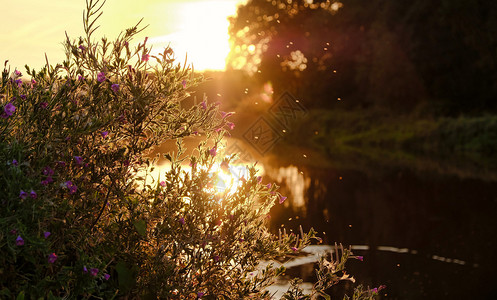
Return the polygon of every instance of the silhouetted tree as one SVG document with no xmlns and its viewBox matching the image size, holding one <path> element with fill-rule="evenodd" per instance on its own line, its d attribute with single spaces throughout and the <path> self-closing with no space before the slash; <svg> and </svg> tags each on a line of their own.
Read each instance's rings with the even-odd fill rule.
<svg viewBox="0 0 497 300">
<path fill-rule="evenodd" d="M 276 92 L 289 89 L 310 106 L 333 107 L 337 104 L 369 107 L 373 105 L 408 111 L 426 99 L 443 113 L 452 113 L 493 109 L 497 107 L 494 100 L 497 95 L 497 5 L 492 2 L 476 0 L 460 1 L 437 1 L 419 0 L 407 2 L 381 0 L 363 1 L 354 0 L 342 1 L 318 1 L 250 0 L 244 5 L 239 7 L 237 16 L 231 19 L 230 29 L 232 48 L 229 60 L 231 68 L 241 68 L 253 73 L 262 81 L 272 81 Z"/>
</svg>

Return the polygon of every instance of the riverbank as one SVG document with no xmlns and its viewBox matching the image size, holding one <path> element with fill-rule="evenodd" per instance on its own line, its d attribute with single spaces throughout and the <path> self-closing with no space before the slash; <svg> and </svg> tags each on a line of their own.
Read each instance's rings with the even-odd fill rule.
<svg viewBox="0 0 497 300">
<path fill-rule="evenodd" d="M 486 180 L 497 180 L 497 132 L 497 115 L 485 114 L 454 117 L 435 116 L 428 108 L 419 107 L 410 113 L 400 113 L 387 109 L 360 109 L 346 108 L 330 110 L 316 109 L 294 115 L 295 111 L 289 111 L 284 128 L 274 119 L 274 107 L 283 104 L 280 100 L 282 95 L 272 95 L 240 73 L 206 73 L 211 79 L 197 88 L 189 103 L 197 103 L 203 94 L 211 102 L 220 101 L 222 110 L 237 112 L 229 119 L 237 125 L 231 133 L 234 138 L 246 142 L 249 149 L 264 156 L 255 158 L 259 160 L 266 160 L 272 156 L 303 166 L 334 168 L 359 169 L 364 172 L 369 169 L 382 168 L 407 169 L 442 173 L 464 178 L 476 178 Z M 261 119 L 273 126 L 275 141 L 267 140 L 274 147 L 259 149 L 250 146 L 256 141 L 248 141 L 249 132 L 255 129 L 265 129 L 256 124 Z"/>
<path fill-rule="evenodd" d="M 406 168 L 454 175 L 463 178 L 476 178 L 486 180 L 497 180 L 497 157 L 493 154 L 497 152 L 497 116 L 490 115 L 477 117 L 435 118 L 401 115 L 379 111 L 334 111 L 312 110 L 303 117 L 295 120 L 287 134 L 276 144 L 271 153 L 276 156 L 295 160 L 302 165 L 330 167 L 359 168 L 363 171 L 368 168 Z"/>
</svg>

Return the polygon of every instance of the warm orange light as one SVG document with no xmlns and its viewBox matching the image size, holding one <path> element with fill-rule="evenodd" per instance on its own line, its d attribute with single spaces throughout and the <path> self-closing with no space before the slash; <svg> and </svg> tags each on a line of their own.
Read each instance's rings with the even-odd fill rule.
<svg viewBox="0 0 497 300">
<path fill-rule="evenodd" d="M 152 37 L 148 40 L 153 44 L 155 51 L 151 52 L 157 54 L 165 47 L 170 44 L 175 53 L 178 60 L 183 60 L 187 56 L 188 62 L 193 64 L 195 70 L 224 70 L 226 64 L 225 60 L 229 52 L 229 37 L 228 30 L 229 22 L 227 17 L 236 13 L 236 7 L 237 1 L 225 0 L 214 0 L 216 1 L 188 2 L 182 3 L 179 12 L 182 22 L 179 30 L 171 34 Z"/>
<path fill-rule="evenodd" d="M 235 193 L 238 188 L 242 183 L 243 178 L 248 178 L 249 172 L 246 166 L 242 165 L 230 165 L 223 169 L 221 166 L 215 168 L 214 172 L 217 176 L 216 182 L 216 186 L 215 188 L 217 193 L 225 193 L 231 194 Z"/>
<path fill-rule="evenodd" d="M 124 30 L 134 25 L 143 17 L 142 25 L 150 25 L 136 37 L 135 44 L 143 41 L 145 37 L 149 37 L 148 45 L 152 45 L 156 54 L 163 51 L 164 46 L 171 45 L 179 62 L 183 61 L 187 52 L 188 62 L 193 63 L 195 70 L 224 70 L 226 57 L 229 51 L 228 32 L 228 22 L 227 17 L 236 13 L 236 6 L 242 0 L 144 0 L 139 2 L 132 0 L 108 0 L 103 8 L 103 14 L 98 23 L 101 27 L 95 32 L 95 37 L 105 36 L 111 40 Z M 65 57 L 64 50 L 61 43 L 65 38 L 65 30 L 72 39 L 83 34 L 82 13 L 85 8 L 85 1 L 50 0 L 52 1 L 24 0 L 3 2 L 0 23 L 0 61 L 3 67 L 3 61 L 9 58 L 12 69 L 17 68 L 23 71 L 25 63 L 39 70 L 45 63 L 45 52 L 51 63 L 61 62 Z"/>
</svg>

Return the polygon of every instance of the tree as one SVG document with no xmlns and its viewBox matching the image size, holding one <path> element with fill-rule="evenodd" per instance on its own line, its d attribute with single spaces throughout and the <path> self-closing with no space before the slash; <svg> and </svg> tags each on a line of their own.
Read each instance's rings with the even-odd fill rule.
<svg viewBox="0 0 497 300">
<path fill-rule="evenodd" d="M 231 19 L 230 33 L 232 46 L 230 64 L 234 68 L 244 68 L 265 82 L 271 80 L 278 91 L 289 90 L 311 107 L 330 108 L 345 101 L 349 106 L 360 107 L 380 106 L 400 111 L 410 111 L 417 105 L 427 102 L 439 112 L 453 114 L 459 112 L 479 111 L 497 108 L 495 104 L 497 67 L 495 56 L 497 27 L 495 21 L 497 13 L 497 7 L 494 3 L 476 0 L 468 1 L 444 1 L 438 2 L 418 0 L 407 3 L 381 0 L 365 1 L 315 1 L 251 0 L 238 9 L 237 16 Z"/>
<path fill-rule="evenodd" d="M 262 82 L 271 81 L 277 91 L 282 92 L 285 88 L 303 100 L 314 99 L 306 103 L 309 107 L 316 105 L 330 106 L 326 101 L 332 98 L 336 101 L 340 92 L 332 87 L 337 87 L 336 80 L 336 72 L 341 62 L 334 59 L 331 54 L 333 29 L 330 25 L 331 17 L 340 9 L 340 4 L 323 1 L 317 1 L 313 5 L 306 1 L 275 1 L 253 0 L 238 8 L 237 16 L 231 19 L 230 32 L 232 48 L 229 59 L 229 65 L 233 68 L 241 68 L 256 75 Z M 322 101 L 313 101 L 323 97 L 324 91 L 331 91 L 329 99 L 320 99 Z"/>
<path fill-rule="evenodd" d="M 151 56 L 145 40 L 134 49 L 129 46 L 133 36 L 140 31 L 138 25 L 125 30 L 113 43 L 104 38 L 97 42 L 93 38 L 103 2 L 88 0 L 84 20 L 85 36 L 77 40 L 65 39 L 67 59 L 54 67 L 48 64 L 39 72 L 26 67 L 31 81 L 23 81 L 19 70 L 10 72 L 6 64 L 1 76 L 0 161 L 3 165 L 0 175 L 0 295 L 5 298 L 90 299 L 100 298 L 143 299 L 239 299 L 270 298 L 265 288 L 285 269 L 269 265 L 264 269 L 256 269 L 261 261 L 293 255 L 316 238 L 312 229 L 309 233 L 273 235 L 265 226 L 269 209 L 278 201 L 284 200 L 274 185 L 263 185 L 254 166 L 247 166 L 239 182 L 232 182 L 233 189 L 216 190 L 216 168 L 227 170 L 233 157 L 222 155 L 222 137 L 229 123 L 227 114 L 218 111 L 217 105 L 205 102 L 186 108 L 181 106 L 188 88 L 201 80 L 187 68 L 175 63 L 172 50 L 167 47 L 159 57 Z M 294 294 L 309 298 L 325 293 L 323 289 L 341 280 L 351 280 L 343 271 L 346 260 L 354 257 L 348 249 L 339 249 L 333 259 L 322 259 L 319 282 L 311 295 L 303 295 L 296 282 L 286 299 L 295 299 Z M 168 140 L 177 141 L 177 151 L 163 154 L 171 166 L 157 178 L 150 177 L 158 159 L 147 156 L 153 148 Z M 187 156 L 182 142 L 184 137 L 201 134 L 204 138 L 193 154 Z M 362 299 L 371 299 L 378 291 L 359 288 Z M 191 167 L 188 171 L 182 162 L 190 162 Z"/>
</svg>

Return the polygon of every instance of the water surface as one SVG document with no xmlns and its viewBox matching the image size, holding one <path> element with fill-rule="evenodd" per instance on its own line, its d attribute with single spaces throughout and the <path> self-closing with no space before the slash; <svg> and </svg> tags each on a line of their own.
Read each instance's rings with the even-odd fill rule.
<svg viewBox="0 0 497 300">
<path fill-rule="evenodd" d="M 382 295 L 386 299 L 497 299 L 497 282 L 495 275 L 497 244 L 497 182 L 490 177 L 485 180 L 478 176 L 460 176 L 431 171 L 416 171 L 405 168 L 368 168 L 369 171 L 297 166 L 274 159 L 265 166 L 267 176 L 282 185 L 282 193 L 289 196 L 286 204 L 275 207 L 272 212 L 272 230 L 282 227 L 295 230 L 301 224 L 308 229 L 312 227 L 318 231 L 326 244 L 337 242 L 353 246 L 355 255 L 364 255 L 364 262 L 352 261 L 348 271 L 356 276 L 359 282 L 374 288 L 382 284 L 389 286 Z M 302 275 L 311 283 L 313 279 L 312 267 L 302 266 L 289 271 L 289 275 Z"/>
</svg>

